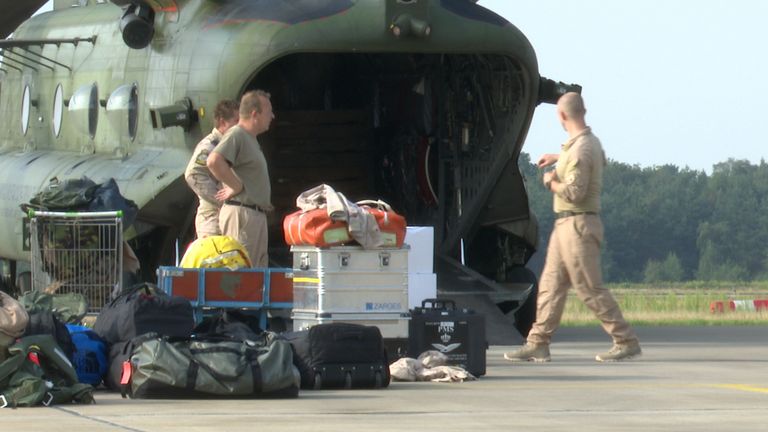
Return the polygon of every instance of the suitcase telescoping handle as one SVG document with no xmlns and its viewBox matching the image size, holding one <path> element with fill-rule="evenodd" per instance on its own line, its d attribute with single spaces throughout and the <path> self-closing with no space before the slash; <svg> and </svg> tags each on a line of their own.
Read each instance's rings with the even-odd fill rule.
<svg viewBox="0 0 768 432">
<path fill-rule="evenodd" d="M 456 310 L 456 305 L 454 300 L 446 299 L 442 300 L 435 298 L 430 298 L 422 300 L 422 309 L 448 310 Z"/>
</svg>

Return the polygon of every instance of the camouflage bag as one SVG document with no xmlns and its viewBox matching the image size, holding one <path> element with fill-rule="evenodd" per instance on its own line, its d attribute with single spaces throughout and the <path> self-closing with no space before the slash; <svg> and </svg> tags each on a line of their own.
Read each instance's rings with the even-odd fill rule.
<svg viewBox="0 0 768 432">
<path fill-rule="evenodd" d="M 28 213 L 29 209 L 57 211 L 115 211 L 119 210 L 123 212 L 123 225 L 125 229 L 133 223 L 138 212 L 138 207 L 133 201 L 123 197 L 116 182 L 113 177 L 100 184 L 96 183 L 88 177 L 60 180 L 56 177 L 51 178 L 48 185 L 30 199 L 29 204 L 22 204 L 21 208 L 24 213 Z"/>
<path fill-rule="evenodd" d="M 19 298 L 19 302 L 25 307 L 29 314 L 45 311 L 49 311 L 53 313 L 58 320 L 66 324 L 78 324 L 87 313 L 88 307 L 88 303 L 84 295 L 79 293 L 48 294 L 36 291 L 30 291 Z"/>
<path fill-rule="evenodd" d="M 87 209 L 94 197 L 95 192 L 99 186 L 84 175 L 81 179 L 68 179 L 61 181 L 55 177 L 50 180 L 48 185 L 34 196 L 30 201 L 30 205 L 35 208 L 45 209 L 53 211 L 70 211 L 83 210 Z"/>
<path fill-rule="evenodd" d="M 8 349 L 10 356 L 0 364 L 0 408 L 10 407 L 14 408 L 67 403 L 93 403 L 93 386 L 79 383 L 74 368 L 52 337 L 47 335 L 23 337 Z"/>
</svg>

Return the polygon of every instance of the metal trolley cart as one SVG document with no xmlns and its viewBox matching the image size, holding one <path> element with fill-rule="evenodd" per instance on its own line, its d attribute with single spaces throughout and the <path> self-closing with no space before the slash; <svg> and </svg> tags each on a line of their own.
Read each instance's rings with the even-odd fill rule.
<svg viewBox="0 0 768 432">
<path fill-rule="evenodd" d="M 263 329 L 267 329 L 267 314 L 291 311 L 293 304 L 293 268 L 247 268 L 232 270 L 225 268 L 185 268 L 160 266 L 158 270 L 158 286 L 169 295 L 180 296 L 189 299 L 192 305 L 196 322 L 200 323 L 206 310 L 233 308 L 255 310 L 261 310 L 259 326 Z"/>
<path fill-rule="evenodd" d="M 32 289 L 39 291 L 54 291 L 58 293 L 79 293 L 85 296 L 89 304 L 88 313 L 98 313 L 114 293 L 119 293 L 121 288 L 123 260 L 122 211 L 90 212 L 54 212 L 29 210 Z"/>
</svg>

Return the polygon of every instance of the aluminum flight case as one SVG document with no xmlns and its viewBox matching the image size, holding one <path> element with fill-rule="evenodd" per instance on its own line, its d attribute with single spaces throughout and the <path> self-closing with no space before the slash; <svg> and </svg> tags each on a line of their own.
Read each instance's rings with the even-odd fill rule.
<svg viewBox="0 0 768 432">
<path fill-rule="evenodd" d="M 485 316 L 466 309 L 457 309 L 453 300 L 428 299 L 423 301 L 421 307 L 414 308 L 411 312 L 411 319 L 409 323 L 409 356 L 415 358 L 425 351 L 430 350 L 436 350 L 445 354 L 448 358 L 448 364 L 461 367 L 477 377 L 486 374 L 486 351 L 488 347 L 485 328 Z"/>
<path fill-rule="evenodd" d="M 345 322 L 378 326 L 384 338 L 407 338 L 409 317 L 408 306 L 408 248 L 364 249 L 358 246 L 345 246 L 325 248 L 306 246 L 292 246 L 294 276 L 292 317 L 294 330 L 304 330 L 316 324 L 335 322 Z"/>
</svg>

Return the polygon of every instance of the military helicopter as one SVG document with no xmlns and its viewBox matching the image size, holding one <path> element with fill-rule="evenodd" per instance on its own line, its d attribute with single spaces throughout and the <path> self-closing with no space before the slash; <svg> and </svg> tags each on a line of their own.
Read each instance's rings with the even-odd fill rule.
<svg viewBox="0 0 768 432">
<path fill-rule="evenodd" d="M 172 265 L 178 244 L 191 240 L 196 203 L 182 176 L 194 145 L 213 128 L 212 109 L 221 98 L 237 98 L 249 89 L 269 90 L 277 117 L 268 133 L 260 137 L 269 164 L 275 211 L 270 217 L 270 254 L 274 265 L 290 266 L 289 249 L 282 241 L 281 220 L 294 209 L 295 196 L 314 185 L 327 182 L 353 199 L 382 198 L 407 217 L 409 224 L 434 226 L 438 293 L 479 309 L 490 307 L 498 316 L 515 315 L 517 329 L 526 334 L 533 318 L 536 277 L 524 267 L 537 247 L 538 232 L 517 162 L 536 105 L 555 102 L 565 91 L 580 91 L 580 87 L 540 77 L 535 52 L 526 37 L 508 21 L 470 0 L 54 0 L 54 10 L 25 20 L 44 1 L 16 2 L 0 23 L 4 35 L 13 31 L 13 38 L 0 41 L 0 253 L 10 274 L 19 271 L 15 263 L 30 259 L 23 242 L 23 215 L 18 208 L 51 180 L 86 176 L 98 182 L 114 177 L 124 195 L 139 205 L 139 216 L 127 236 L 149 278 L 158 265 Z"/>
</svg>

